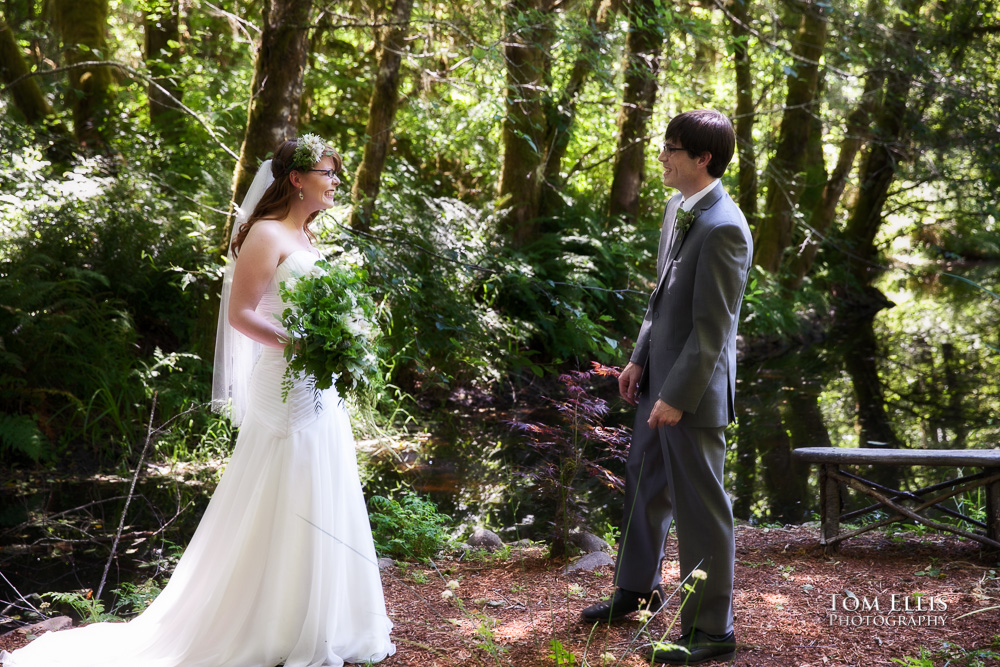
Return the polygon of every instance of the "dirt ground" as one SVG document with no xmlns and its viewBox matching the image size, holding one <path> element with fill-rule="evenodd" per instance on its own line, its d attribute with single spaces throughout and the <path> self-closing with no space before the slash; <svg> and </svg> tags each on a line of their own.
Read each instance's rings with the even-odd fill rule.
<svg viewBox="0 0 1000 667">
<path fill-rule="evenodd" d="M 987 649 L 1000 638 L 1000 555 L 984 555 L 978 548 L 956 538 L 933 534 L 891 539 L 881 533 L 864 535 L 847 542 L 835 556 L 827 557 L 817 544 L 817 528 L 766 529 L 743 527 L 737 529 L 735 624 L 739 649 L 732 664 L 740 667 L 846 665 L 869 667 L 898 664 L 891 659 L 919 655 L 921 647 L 937 654 L 933 665 L 948 662 L 940 650 L 945 642 L 965 650 Z M 554 638 L 574 657 L 573 665 L 602 665 L 606 653 L 615 658 L 606 664 L 634 666 L 649 664 L 642 656 L 651 638 L 676 637 L 678 628 L 668 631 L 673 612 L 651 620 L 647 633 L 640 633 L 641 622 L 632 620 L 595 628 L 577 621 L 582 608 L 613 591 L 610 565 L 594 572 L 560 575 L 561 565 L 546 560 L 541 547 L 513 551 L 507 559 L 493 563 L 440 561 L 436 569 L 419 566 L 396 568 L 384 580 L 398 653 L 383 663 L 387 667 L 471 665 L 556 666 L 551 643 Z M 669 540 L 663 584 L 677 586 L 676 543 Z M 463 602 L 441 599 L 448 580 L 460 583 L 452 593 Z M 898 609 L 909 603 L 912 613 L 891 611 L 894 599 Z M 988 657 L 981 664 L 1000 664 Z M 1000 654 L 1000 644 L 987 652 Z M 676 598 L 668 609 L 676 610 Z M 951 665 L 976 663 L 955 661 Z"/>
<path fill-rule="evenodd" d="M 990 555 L 957 538 L 935 534 L 888 537 L 882 533 L 870 533 L 847 542 L 835 556 L 826 556 L 818 546 L 816 527 L 762 528 L 738 527 L 737 536 L 735 611 L 737 637 L 740 647 L 732 664 L 740 667 L 847 665 L 870 667 L 895 664 L 892 658 L 917 657 L 922 648 L 934 653 L 933 665 L 1000 665 L 995 657 L 970 658 L 968 652 L 978 648 L 990 656 L 1000 655 L 1000 555 Z M 476 665 L 508 665 L 516 667 L 621 665 L 634 667 L 648 663 L 642 656 L 651 638 L 676 637 L 678 628 L 669 629 L 678 598 L 643 631 L 637 619 L 593 627 L 577 621 L 582 608 L 613 591 L 610 565 L 593 572 L 560 574 L 563 564 L 546 559 L 543 547 L 524 547 L 490 557 L 443 558 L 432 564 L 400 564 L 382 573 L 397 653 L 382 663 L 385 667 Z M 669 542 L 663 582 L 668 589 L 677 585 L 678 571 L 673 540 Z M 25 643 L 25 637 L 15 634 L 0 639 L 0 648 L 11 649 Z M 554 657 L 553 639 L 566 651 L 560 664 Z M 950 661 L 942 646 L 964 659 Z"/>
</svg>

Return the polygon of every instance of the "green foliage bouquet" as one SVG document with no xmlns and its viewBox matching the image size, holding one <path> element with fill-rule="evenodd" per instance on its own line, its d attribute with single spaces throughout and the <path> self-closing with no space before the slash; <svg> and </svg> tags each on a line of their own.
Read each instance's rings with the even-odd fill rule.
<svg viewBox="0 0 1000 667">
<path fill-rule="evenodd" d="M 370 288 L 366 283 L 367 274 L 363 268 L 331 264 L 321 259 L 303 276 L 282 281 L 279 294 L 287 305 L 279 320 L 295 344 L 286 346 L 285 357 L 289 362 L 283 381 L 283 398 L 287 398 L 295 377 L 309 376 L 319 409 L 319 393 L 335 384 L 340 396 L 362 406 L 371 405 L 377 396 L 380 376 L 378 369 L 380 332 L 375 323 L 377 311 Z"/>
</svg>

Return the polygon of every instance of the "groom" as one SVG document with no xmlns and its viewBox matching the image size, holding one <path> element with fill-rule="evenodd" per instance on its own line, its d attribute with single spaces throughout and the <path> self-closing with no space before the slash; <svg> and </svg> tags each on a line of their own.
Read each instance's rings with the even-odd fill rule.
<svg viewBox="0 0 1000 667">
<path fill-rule="evenodd" d="M 732 606 L 734 539 L 731 505 L 724 487 L 725 426 L 734 420 L 737 322 L 752 256 L 752 241 L 746 219 L 719 182 L 734 153 L 735 135 L 730 119 L 715 110 L 693 110 L 677 116 L 669 123 L 659 160 L 663 168 L 663 183 L 680 191 L 666 204 L 657 259 L 657 280 L 630 360 L 618 379 L 622 398 L 638 407 L 626 472 L 626 493 L 623 524 L 615 576 L 616 592 L 610 600 L 587 607 L 581 617 L 588 622 L 616 620 L 641 608 L 656 610 L 662 605 L 661 564 L 665 539 L 672 520 L 676 522 L 681 577 L 695 588 L 681 609 L 682 636 L 674 641 L 680 648 L 655 648 L 649 659 L 666 664 L 692 664 L 731 656 L 735 649 Z"/>
</svg>

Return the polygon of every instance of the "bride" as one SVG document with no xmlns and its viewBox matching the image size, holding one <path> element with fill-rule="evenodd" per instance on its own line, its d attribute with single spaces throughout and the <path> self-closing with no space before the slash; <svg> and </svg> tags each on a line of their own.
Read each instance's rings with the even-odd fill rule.
<svg viewBox="0 0 1000 667">
<path fill-rule="evenodd" d="M 338 667 L 345 662 L 378 661 L 394 653 L 369 522 L 357 472 L 355 450 L 348 416 L 333 387 L 325 392 L 318 412 L 310 386 L 301 380 L 282 399 L 283 350 L 288 341 L 274 316 L 284 311 L 277 285 L 306 271 L 319 259 L 308 225 L 320 211 L 331 207 L 342 163 L 339 155 L 319 137 L 307 135 L 283 143 L 257 174 L 237 219 L 223 291 L 213 397 L 215 407 L 230 410 L 234 423 L 241 426 L 233 455 L 199 526 L 166 587 L 147 610 L 128 623 L 101 623 L 67 631 L 48 633 L 17 651 L 0 655 L 3 667 L 306 667 Z"/>
</svg>

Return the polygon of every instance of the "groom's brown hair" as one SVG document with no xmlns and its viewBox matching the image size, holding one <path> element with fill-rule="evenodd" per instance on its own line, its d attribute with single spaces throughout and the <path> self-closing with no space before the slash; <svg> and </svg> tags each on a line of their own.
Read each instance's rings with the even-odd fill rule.
<svg viewBox="0 0 1000 667">
<path fill-rule="evenodd" d="M 708 174 L 718 179 L 723 175 L 734 154 L 736 138 L 733 126 L 729 118 L 720 112 L 710 109 L 699 109 L 685 112 L 673 118 L 668 125 L 664 139 L 676 141 L 694 158 L 708 152 L 712 156 L 707 168 Z"/>
</svg>

